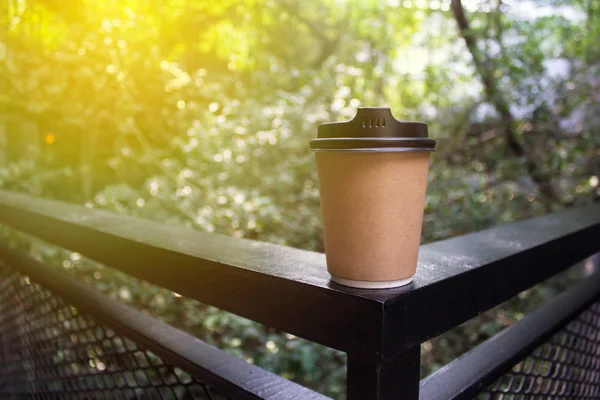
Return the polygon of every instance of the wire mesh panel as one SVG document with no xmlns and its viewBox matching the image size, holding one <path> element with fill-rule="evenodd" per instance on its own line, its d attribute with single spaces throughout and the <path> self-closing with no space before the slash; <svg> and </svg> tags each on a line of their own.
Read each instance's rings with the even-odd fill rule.
<svg viewBox="0 0 600 400">
<path fill-rule="evenodd" d="M 600 399 L 600 302 L 597 302 L 581 314 L 561 331 L 554 335 L 550 340 L 539 347 L 530 355 L 515 366 L 511 370 L 478 395 L 478 399 L 510 400 L 525 399 Z"/>
<path fill-rule="evenodd" d="M 16 270 L 0 263 L 0 399 L 7 399 L 223 399 L 227 398 L 201 381 L 182 370 L 166 363 L 153 353 L 96 322 L 93 317 L 82 312 L 38 285 Z"/>
</svg>

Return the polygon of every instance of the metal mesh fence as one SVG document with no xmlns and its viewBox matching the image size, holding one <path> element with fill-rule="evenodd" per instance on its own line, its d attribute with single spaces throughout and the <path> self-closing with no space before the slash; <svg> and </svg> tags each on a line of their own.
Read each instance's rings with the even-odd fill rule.
<svg viewBox="0 0 600 400">
<path fill-rule="evenodd" d="M 596 302 L 547 342 L 540 346 L 529 356 L 517 364 L 509 371 L 477 396 L 478 399 L 492 400 L 551 399 L 600 399 L 600 302 Z"/>
<path fill-rule="evenodd" d="M 9 399 L 200 399 L 219 400 L 227 398 L 210 387 L 199 378 L 192 376 L 181 369 L 167 363 L 155 354 L 96 322 L 92 316 L 82 312 L 40 286 L 18 271 L 0 263 L 0 399 Z"/>
</svg>

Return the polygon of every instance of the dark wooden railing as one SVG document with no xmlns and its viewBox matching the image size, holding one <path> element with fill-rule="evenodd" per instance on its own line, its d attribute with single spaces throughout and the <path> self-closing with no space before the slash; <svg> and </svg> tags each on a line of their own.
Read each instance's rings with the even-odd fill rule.
<svg viewBox="0 0 600 400">
<path fill-rule="evenodd" d="M 376 291 L 345 288 L 330 282 L 323 254 L 185 229 L 16 193 L 0 191 L 0 223 L 84 255 L 138 278 L 275 328 L 347 353 L 347 399 L 471 398 L 485 392 L 493 397 L 495 392 L 481 389 L 492 384 L 532 351 L 577 318 L 600 295 L 600 279 L 595 275 L 584 283 L 586 287 L 573 289 L 555 301 L 550 311 L 540 310 L 426 379 L 419 383 L 420 344 L 468 320 L 582 260 L 600 251 L 600 203 L 421 246 L 416 280 L 408 287 Z M 320 395 L 225 354 L 175 329 L 111 300 L 61 273 L 8 248 L 2 248 L 0 256 L 11 282 L 21 282 L 25 276 L 39 285 L 38 292 L 48 293 L 81 310 L 98 325 L 110 329 L 171 365 L 184 371 L 197 381 L 232 398 L 316 398 Z M 3 317 L 4 310 L 0 312 L 0 345 L 5 346 L 6 325 L 13 328 L 19 324 Z M 15 302 L 14 297 L 0 299 Z M 36 371 L 28 365 L 24 370 Z"/>
</svg>

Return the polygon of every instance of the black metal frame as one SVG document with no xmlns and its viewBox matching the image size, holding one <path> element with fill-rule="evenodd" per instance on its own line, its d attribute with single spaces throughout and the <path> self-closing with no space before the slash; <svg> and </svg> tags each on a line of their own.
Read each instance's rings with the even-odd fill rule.
<svg viewBox="0 0 600 400">
<path fill-rule="evenodd" d="M 78 252 L 119 270 L 189 297 L 324 345 L 344 351 L 348 354 L 348 399 L 416 398 L 419 388 L 419 347 L 421 343 L 487 310 L 600 250 L 596 237 L 600 237 L 600 204 L 497 227 L 484 231 L 422 246 L 420 250 L 417 276 L 411 285 L 402 288 L 378 291 L 345 288 L 329 281 L 324 255 L 317 253 L 185 229 L 16 193 L 0 191 L 0 222 L 58 245 Z"/>
<path fill-rule="evenodd" d="M 237 399 L 325 399 L 326 397 L 228 354 L 162 322 L 114 300 L 67 275 L 61 271 L 43 264 L 19 252 L 0 246 L 0 260 L 23 273 L 36 283 L 63 299 L 70 305 L 92 315 L 96 321 L 149 350 L 171 364 L 181 368 L 192 375 L 201 377 L 203 381 L 227 396 Z"/>
<path fill-rule="evenodd" d="M 425 400 L 472 399 L 484 388 L 501 376 L 508 370 L 532 352 L 537 347 L 572 320 L 600 296 L 600 273 L 596 273 L 582 283 L 562 294 L 530 314 L 524 319 L 514 324 L 462 356 L 456 359 L 431 375 L 421 381 L 420 387 L 419 398 Z"/>
</svg>

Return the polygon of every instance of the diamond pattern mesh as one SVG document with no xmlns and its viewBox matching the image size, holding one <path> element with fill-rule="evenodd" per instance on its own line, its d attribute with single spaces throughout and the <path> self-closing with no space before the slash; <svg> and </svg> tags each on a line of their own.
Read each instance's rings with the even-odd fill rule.
<svg viewBox="0 0 600 400">
<path fill-rule="evenodd" d="M 597 302 L 581 314 L 547 342 L 536 349 L 532 354 L 516 365 L 508 372 L 478 395 L 478 399 L 510 400 L 533 399 L 600 399 L 600 302 Z"/>
<path fill-rule="evenodd" d="M 137 399 L 198 399 L 219 400 L 227 398 L 195 377 L 178 368 L 165 362 L 154 354 L 108 328 L 97 323 L 92 316 L 84 313 L 66 303 L 59 297 L 44 289 L 16 270 L 0 263 L 0 399 Z"/>
</svg>

